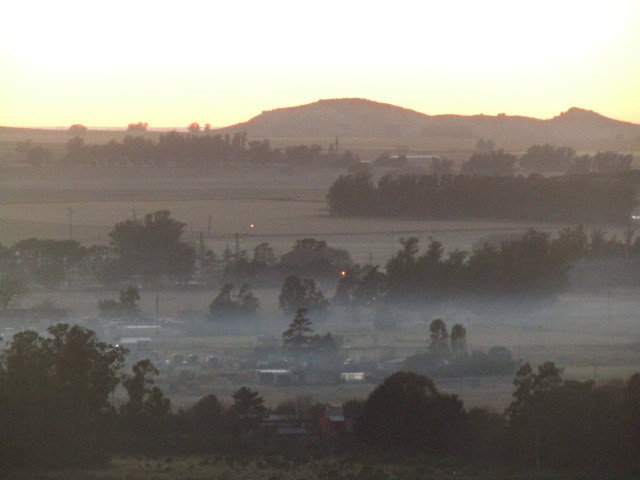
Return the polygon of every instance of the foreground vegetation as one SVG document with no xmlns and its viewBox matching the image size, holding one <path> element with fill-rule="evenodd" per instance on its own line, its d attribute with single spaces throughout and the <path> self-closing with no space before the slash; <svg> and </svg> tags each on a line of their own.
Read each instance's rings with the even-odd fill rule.
<svg viewBox="0 0 640 480">
<path fill-rule="evenodd" d="M 290 399 L 269 410 L 259 393 L 243 386 L 236 391 L 228 403 L 208 394 L 186 410 L 176 410 L 152 380 L 158 372 L 148 360 L 137 361 L 128 375 L 121 371 L 126 351 L 97 340 L 94 333 L 81 327 L 61 324 L 50 328 L 48 337 L 27 331 L 17 334 L 0 357 L 0 459 L 2 467 L 19 476 L 21 469 L 107 466 L 114 455 L 141 456 L 133 468 L 148 472 L 174 473 L 173 459 L 176 455 L 196 473 L 211 462 L 223 468 L 222 475 L 251 475 L 252 467 L 289 479 L 292 471 L 318 478 L 423 478 L 426 474 L 454 476 L 455 468 L 472 471 L 480 464 L 494 474 L 510 464 L 525 473 L 535 468 L 556 469 L 566 473 L 592 471 L 610 477 L 616 475 L 631 477 L 640 471 L 640 373 L 627 380 L 602 384 L 562 380 L 562 371 L 549 361 L 535 368 L 523 363 L 515 375 L 513 400 L 503 415 L 476 407 L 468 412 L 457 395 L 441 393 L 429 378 L 402 370 L 387 377 L 364 401 L 348 401 L 342 407 L 345 428 L 327 428 L 327 407 L 307 399 Z M 265 424 L 270 413 L 277 413 L 295 429 L 305 429 L 305 436 L 286 436 Z M 116 387 L 125 389 L 128 400 L 119 406 L 109 401 Z M 441 327 L 432 324 L 432 348 L 439 348 Z M 304 470 L 313 464 L 315 473 Z M 433 461 L 434 455 L 448 459 Z M 306 348 L 295 343 L 289 348 Z"/>
<path fill-rule="evenodd" d="M 151 478 L 161 480 L 207 480 L 211 479 L 246 480 L 260 479 L 279 480 L 348 480 L 414 480 L 431 479 L 490 480 L 500 479 L 519 480 L 585 480 L 606 478 L 611 480 L 633 478 L 620 473 L 584 471 L 572 473 L 565 470 L 543 469 L 538 470 L 518 468 L 511 466 L 489 466 L 485 462 L 456 458 L 441 458 L 433 456 L 362 454 L 338 455 L 290 454 L 284 453 L 266 454 L 259 456 L 230 455 L 172 456 L 150 455 L 116 457 L 106 467 L 98 468 L 47 470 L 13 470 L 6 473 L 6 480 L 30 480 L 35 478 L 49 480 L 139 480 Z"/>
</svg>

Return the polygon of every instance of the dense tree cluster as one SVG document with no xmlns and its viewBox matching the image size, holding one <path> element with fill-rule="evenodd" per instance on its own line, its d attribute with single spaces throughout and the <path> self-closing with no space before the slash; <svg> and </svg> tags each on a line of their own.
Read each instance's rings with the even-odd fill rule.
<svg viewBox="0 0 640 480">
<path fill-rule="evenodd" d="M 597 385 L 592 381 L 581 382 L 572 380 L 562 381 L 561 370 L 551 362 L 545 362 L 535 370 L 527 363 L 518 370 L 514 383 L 516 387 L 512 402 L 506 412 L 508 428 L 505 440 L 507 453 L 530 466 L 564 468 L 596 468 L 612 470 L 624 468 L 640 469 L 640 374 L 633 375 L 628 381 Z"/>
<path fill-rule="evenodd" d="M 515 155 L 499 150 L 493 150 L 486 152 L 478 152 L 473 154 L 469 159 L 460 166 L 460 175 L 475 175 L 494 176 L 513 175 L 515 166 L 518 160 Z"/>
<path fill-rule="evenodd" d="M 486 242 L 469 253 L 454 250 L 445 258 L 443 245 L 436 241 L 431 241 L 425 253 L 419 256 L 419 241 L 417 237 L 401 239 L 402 249 L 386 263 L 386 275 L 370 267 L 365 275 L 355 268 L 340 281 L 337 290 L 338 300 L 356 305 L 382 301 L 395 302 L 411 301 L 432 304 L 448 300 L 471 301 L 477 298 L 506 299 L 521 300 L 551 298 L 561 292 L 565 285 L 569 266 L 567 257 L 557 248 L 556 242 L 546 234 L 531 230 L 521 238 L 504 242 L 497 248 Z"/>
<path fill-rule="evenodd" d="M 390 376 L 370 394 L 356 423 L 356 431 L 364 442 L 376 448 L 416 451 L 425 450 L 435 453 L 450 453 L 463 451 L 465 432 L 468 427 L 468 422 L 462 401 L 455 395 L 444 394 L 438 391 L 432 380 L 414 373 L 401 371 Z"/>
<path fill-rule="evenodd" d="M 413 355 L 407 358 L 403 364 L 403 368 L 432 378 L 445 377 L 467 377 L 512 374 L 515 370 L 517 363 L 508 349 L 504 347 L 493 347 L 487 352 L 479 350 L 469 351 L 467 347 L 466 330 L 462 324 L 454 324 L 449 333 L 445 322 L 438 318 L 432 321 L 429 327 L 431 341 L 426 352 Z"/>
<path fill-rule="evenodd" d="M 285 280 L 279 296 L 279 307 L 286 313 L 292 313 L 301 309 L 316 313 L 324 313 L 330 303 L 325 298 L 323 292 L 317 288 L 315 281 L 309 278 L 302 278 L 292 275 Z"/>
<path fill-rule="evenodd" d="M 210 315 L 213 320 L 227 320 L 241 318 L 250 318 L 256 313 L 259 308 L 259 301 L 253 294 L 248 284 L 244 284 L 238 289 L 237 293 L 234 293 L 235 286 L 230 283 L 223 285 L 218 294 L 213 300 L 209 306 L 209 311 Z"/>
<path fill-rule="evenodd" d="M 571 167 L 576 151 L 570 147 L 555 147 L 546 143 L 545 145 L 532 145 L 521 158 L 520 163 L 521 167 L 526 171 L 541 173 L 544 172 L 563 173 L 568 171 Z"/>
<path fill-rule="evenodd" d="M 388 175 L 382 177 L 375 186 L 370 176 L 340 176 L 330 187 L 327 196 L 330 212 L 340 216 L 377 216 L 446 219 L 510 219 L 553 222 L 594 223 L 624 223 L 629 220 L 632 210 L 637 204 L 635 187 L 632 183 L 619 178 L 604 176 L 572 176 L 545 178 L 539 175 L 510 177 L 466 175 L 440 176 L 407 174 L 395 177 Z"/>
<path fill-rule="evenodd" d="M 8 347 L 0 356 L 0 427 L 2 443 L 0 450 L 1 463 L 23 466 L 86 464 L 103 463 L 111 453 L 115 409 L 109 399 L 120 379 L 119 372 L 124 360 L 124 351 L 98 340 L 94 333 L 77 326 L 60 324 L 49 328 L 49 336 L 43 337 L 32 331 L 17 333 Z"/>
<path fill-rule="evenodd" d="M 118 223 L 110 233 L 111 244 L 116 256 L 108 266 L 108 272 L 116 278 L 130 279 L 136 277 L 149 281 L 155 281 L 164 277 L 185 279 L 194 272 L 196 254 L 194 248 L 180 239 L 187 225 L 172 218 L 170 212 L 165 210 L 147 214 L 141 220 L 135 219 Z"/>
<path fill-rule="evenodd" d="M 139 289 L 134 286 L 130 286 L 127 288 L 119 291 L 119 300 L 108 299 L 100 300 L 98 303 L 98 308 L 100 316 L 108 318 L 130 317 L 129 318 L 137 316 L 140 310 L 137 302 L 140 300 Z"/>
<path fill-rule="evenodd" d="M 58 240 L 29 238 L 15 243 L 12 248 L 18 262 L 30 281 L 51 289 L 57 288 L 67 276 L 70 270 L 77 267 L 87 253 L 86 249 L 75 240 Z"/>
</svg>

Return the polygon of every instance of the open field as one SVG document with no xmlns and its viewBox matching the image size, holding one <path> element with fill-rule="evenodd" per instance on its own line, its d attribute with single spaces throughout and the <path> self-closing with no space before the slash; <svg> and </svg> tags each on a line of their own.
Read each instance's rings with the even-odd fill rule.
<svg viewBox="0 0 640 480">
<path fill-rule="evenodd" d="M 187 234 L 195 242 L 204 231 L 207 247 L 218 253 L 239 233 L 243 249 L 252 250 L 255 245 L 265 241 L 271 243 L 279 253 L 285 253 L 298 238 L 313 237 L 326 240 L 331 246 L 348 249 L 358 263 L 368 262 L 370 253 L 374 263 L 382 264 L 399 249 L 398 239 L 404 236 L 420 236 L 425 243 L 430 236 L 442 242 L 447 249 L 468 249 L 483 236 L 519 233 L 533 226 L 542 230 L 556 231 L 565 225 L 535 225 L 516 222 L 458 221 L 433 221 L 402 219 L 336 218 L 330 216 L 324 199 L 329 186 L 344 170 L 327 168 L 307 169 L 284 167 L 229 167 L 200 171 L 176 169 L 132 169 L 114 168 L 54 170 L 42 169 L 8 169 L 0 179 L 0 242 L 6 245 L 30 236 L 61 238 L 69 238 L 69 208 L 72 209 L 72 237 L 86 244 L 107 243 L 108 233 L 115 223 L 136 215 L 163 209 L 171 210 L 175 217 L 188 224 Z"/>
</svg>

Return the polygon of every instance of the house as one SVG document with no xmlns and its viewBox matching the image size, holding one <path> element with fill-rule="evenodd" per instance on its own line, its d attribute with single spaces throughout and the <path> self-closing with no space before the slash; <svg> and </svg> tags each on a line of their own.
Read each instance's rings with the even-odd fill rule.
<svg viewBox="0 0 640 480">
<path fill-rule="evenodd" d="M 276 414 L 268 414 L 261 422 L 259 427 L 263 431 L 271 434 L 275 434 L 279 439 L 284 440 L 298 444 L 305 444 L 309 435 L 309 433 L 301 421 L 296 415 Z"/>
<path fill-rule="evenodd" d="M 322 436 L 331 437 L 343 434 L 347 431 L 344 412 L 342 406 L 337 406 L 327 405 L 325 408 L 324 414 L 319 417 L 318 422 L 318 427 Z"/>
<path fill-rule="evenodd" d="M 365 372 L 342 372 L 340 375 L 341 382 L 346 383 L 357 383 L 365 381 Z"/>
</svg>

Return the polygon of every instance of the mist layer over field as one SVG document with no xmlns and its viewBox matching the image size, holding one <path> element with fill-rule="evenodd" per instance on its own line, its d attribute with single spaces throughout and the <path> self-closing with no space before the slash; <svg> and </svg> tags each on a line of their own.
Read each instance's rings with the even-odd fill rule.
<svg viewBox="0 0 640 480">
<path fill-rule="evenodd" d="M 287 252 L 298 238 L 311 237 L 324 240 L 332 247 L 348 250 L 356 263 L 384 265 L 398 250 L 400 237 L 419 236 L 425 249 L 430 238 L 442 242 L 448 252 L 458 249 L 469 251 L 482 240 L 513 238 L 531 227 L 554 233 L 567 225 L 474 221 L 431 221 L 403 219 L 334 218 L 328 214 L 324 198 L 328 187 L 340 172 L 333 168 L 252 167 L 221 167 L 199 172 L 176 169 L 84 169 L 49 171 L 45 169 L 9 169 L 0 181 L 0 240 L 4 245 L 29 237 L 66 239 L 70 235 L 85 244 L 108 243 L 108 233 L 116 222 L 156 210 L 169 209 L 175 217 L 188 224 L 186 239 L 197 245 L 202 232 L 204 246 L 218 254 L 227 246 L 233 247 L 237 232 L 241 249 L 251 252 L 256 245 L 268 241 L 278 255 Z M 508 348 L 515 358 L 535 363 L 551 359 L 566 367 L 567 374 L 578 379 L 602 379 L 626 375 L 639 367 L 638 346 L 640 331 L 636 321 L 636 290 L 595 283 L 592 287 L 571 288 L 582 280 L 574 277 L 568 289 L 556 302 L 533 308 L 513 304 L 464 306 L 448 303 L 435 308 L 394 307 L 398 328 L 391 333 L 375 329 L 373 310 L 366 308 L 354 310 L 332 305 L 327 319 L 312 318 L 316 332 L 329 332 L 340 337 L 347 356 L 355 360 L 400 358 L 425 350 L 429 344 L 428 325 L 433 318 L 442 317 L 450 326 L 459 322 L 467 328 L 470 349 L 488 349 L 496 345 Z M 201 289 L 149 289 L 142 286 L 140 308 L 152 325 L 156 316 L 187 321 L 188 327 L 181 337 L 154 337 L 154 348 L 161 363 L 175 354 L 239 358 L 266 342 L 274 347 L 291 319 L 278 308 L 279 285 L 253 288 L 261 306 L 255 323 L 230 322 L 213 326 L 207 318 L 207 308 L 220 287 Z M 117 296 L 117 290 L 64 288 L 57 291 L 32 290 L 20 302 L 27 307 L 47 301 L 69 308 L 73 318 L 105 334 L 97 315 L 97 304 L 101 299 Z M 511 376 L 487 378 L 437 380 L 443 389 L 460 393 L 466 402 L 500 409 L 511 400 Z M 288 397 L 311 394 L 320 401 L 339 402 L 354 397 L 365 397 L 373 384 L 330 387 L 264 387 L 267 401 L 273 403 Z M 208 391 L 225 398 L 239 385 L 252 379 L 249 373 L 229 377 L 197 367 L 197 390 L 179 389 L 170 395 L 179 403 L 189 404 Z M 327 298 L 333 297 L 336 284 L 319 282 Z M 601 226 L 611 234 L 619 230 L 614 227 Z M 169 372 L 163 382 L 168 382 L 177 374 Z"/>
</svg>

